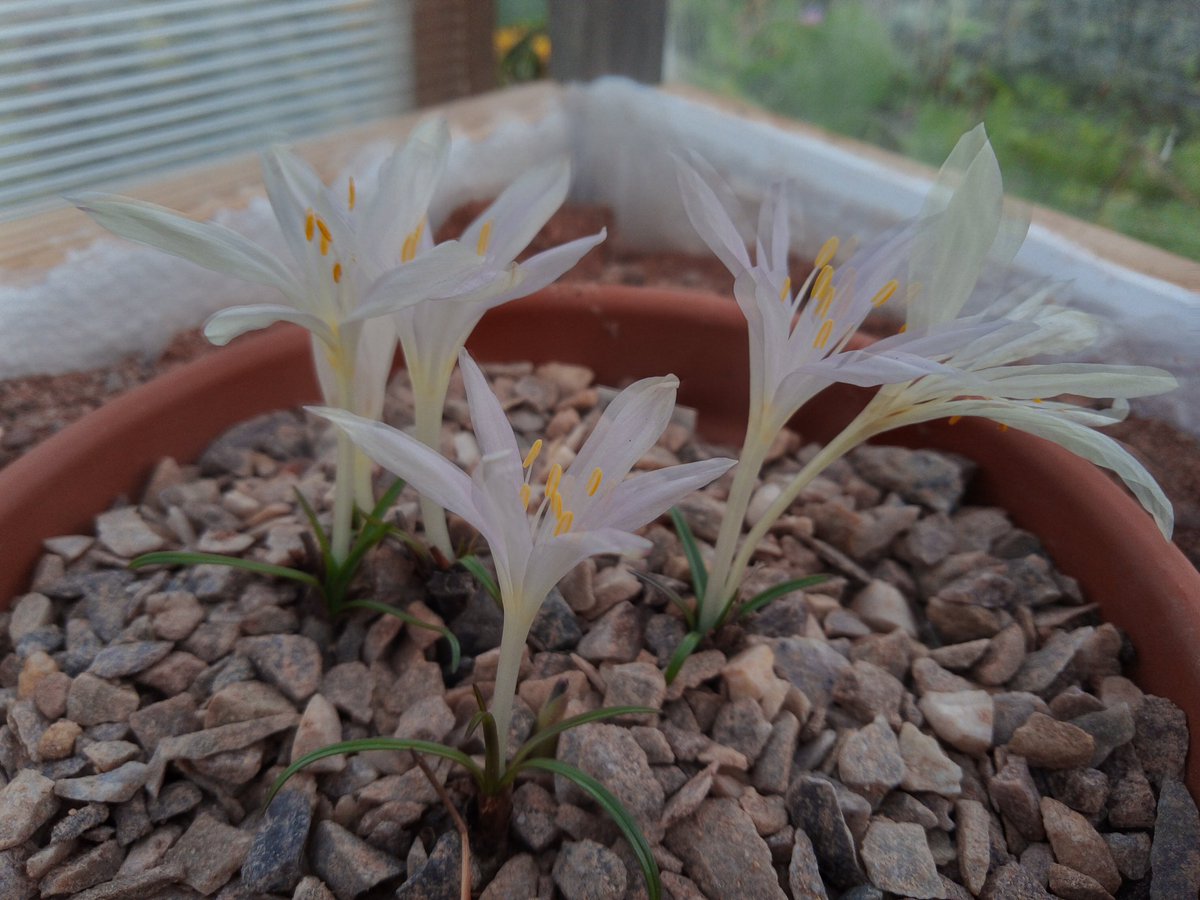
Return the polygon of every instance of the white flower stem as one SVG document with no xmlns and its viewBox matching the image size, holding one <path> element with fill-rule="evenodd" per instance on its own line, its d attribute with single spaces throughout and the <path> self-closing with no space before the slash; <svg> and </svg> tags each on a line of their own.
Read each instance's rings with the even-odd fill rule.
<svg viewBox="0 0 1200 900">
<path fill-rule="evenodd" d="M 872 420 L 863 416 L 869 411 L 865 410 L 858 417 L 813 457 L 793 478 L 747 534 L 734 560 L 722 591 L 730 596 L 737 589 L 757 545 L 771 527 L 788 509 L 800 492 L 831 464 L 867 438 L 870 433 L 866 425 Z"/>
<path fill-rule="evenodd" d="M 505 607 L 499 660 L 491 706 L 491 711 L 494 718 L 501 743 L 502 762 L 508 762 L 508 744 L 516 686 L 525 643 L 534 617 L 518 615 L 510 611 L 524 605 L 524 600 L 515 603 L 505 602 Z"/>
<path fill-rule="evenodd" d="M 699 630 L 705 632 L 715 627 L 732 595 L 727 590 L 736 549 L 748 509 L 766 453 L 774 436 L 762 434 L 761 416 L 754 415 L 748 427 L 747 435 L 731 486 L 715 549 L 714 560 L 709 572 L 706 591 L 699 601 L 697 624 Z"/>
<path fill-rule="evenodd" d="M 414 436 L 431 449 L 440 452 L 441 427 L 446 396 L 453 365 L 452 361 L 450 366 L 433 373 L 415 368 L 410 369 L 414 398 Z M 427 540 L 449 560 L 453 560 L 455 556 L 449 534 L 445 510 L 422 494 L 419 498 L 420 510 Z"/>
</svg>

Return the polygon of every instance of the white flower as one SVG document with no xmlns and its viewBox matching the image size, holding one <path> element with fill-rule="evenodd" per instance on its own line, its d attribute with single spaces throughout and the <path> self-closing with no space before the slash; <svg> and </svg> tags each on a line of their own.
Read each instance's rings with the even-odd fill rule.
<svg viewBox="0 0 1200 900">
<path fill-rule="evenodd" d="M 910 379 L 939 368 L 931 357 L 991 327 L 973 321 L 939 329 L 914 329 L 861 350 L 849 351 L 845 347 L 871 311 L 892 301 L 903 302 L 908 253 L 912 250 L 917 228 L 910 224 L 896 228 L 857 251 L 843 266 L 832 266 L 840 241 L 830 237 L 817 255 L 810 278 L 795 286 L 788 272 L 790 233 L 787 188 L 777 185 L 761 205 L 753 261 L 743 241 L 740 208 L 731 188 L 698 156 L 689 165 L 679 161 L 678 174 L 686 211 L 693 226 L 735 277 L 734 295 L 749 324 L 752 432 L 757 425 L 768 442 L 803 404 L 835 381 L 867 386 Z"/>
<path fill-rule="evenodd" d="M 434 299 L 399 311 L 392 317 L 404 355 L 414 394 L 414 434 L 431 447 L 437 447 L 446 392 L 458 354 L 478 322 L 489 309 L 539 290 L 559 278 L 605 237 L 605 230 L 541 252 L 519 263 L 515 260 L 565 200 L 570 180 L 570 164 L 563 160 L 528 171 L 514 182 L 467 227 L 459 239 L 436 246 L 433 252 L 449 247 L 477 262 L 470 278 L 457 283 Z M 422 500 L 422 516 L 427 538 L 449 558 L 453 555 L 442 512 L 430 501 Z M 372 318 L 390 310 L 391 301 L 385 290 L 351 316 L 352 320 Z M 409 249 L 420 260 L 433 244 L 428 233 L 420 233 Z"/>
<path fill-rule="evenodd" d="M 719 477 L 735 461 L 715 458 L 626 477 L 636 462 L 653 445 L 671 418 L 678 382 L 674 376 L 644 379 L 631 385 L 613 400 L 567 470 L 554 465 L 540 489 L 530 482 L 530 473 L 542 444 L 538 441 L 523 458 L 505 413 L 476 364 L 464 350 L 459 355 L 472 421 L 483 459 L 471 476 L 419 441 L 389 426 L 331 409 L 312 410 L 346 431 L 368 456 L 477 528 L 491 549 L 505 612 L 505 638 L 494 712 L 505 735 L 520 651 L 536 612 L 553 586 L 579 562 L 595 554 L 643 552 L 651 547 L 649 541 L 630 532 L 652 520 L 685 495 Z"/>
</svg>

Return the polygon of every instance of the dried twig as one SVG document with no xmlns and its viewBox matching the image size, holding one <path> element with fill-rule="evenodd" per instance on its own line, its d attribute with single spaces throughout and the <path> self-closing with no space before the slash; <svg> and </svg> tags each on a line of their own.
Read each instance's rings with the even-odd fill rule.
<svg viewBox="0 0 1200 900">
<path fill-rule="evenodd" d="M 460 836 L 461 858 L 461 869 L 460 892 L 461 900 L 471 900 L 471 871 L 469 841 L 467 825 L 454 805 L 444 786 L 436 777 L 428 765 L 418 753 L 412 752 L 413 758 L 433 787 L 452 819 Z"/>
</svg>

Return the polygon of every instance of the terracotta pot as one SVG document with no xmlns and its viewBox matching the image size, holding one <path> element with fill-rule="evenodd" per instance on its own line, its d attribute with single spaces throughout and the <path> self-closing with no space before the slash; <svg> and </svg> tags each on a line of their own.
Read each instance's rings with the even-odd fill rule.
<svg viewBox="0 0 1200 900">
<path fill-rule="evenodd" d="M 1188 713 L 1194 748 L 1200 740 L 1200 574 L 1173 545 L 1163 540 L 1142 509 L 1101 471 L 1049 442 L 979 420 L 967 419 L 953 427 L 940 421 L 885 435 L 886 442 L 952 451 L 972 458 L 980 467 L 970 500 L 1005 507 L 1016 524 L 1037 534 L 1061 570 L 1077 578 L 1090 599 L 1099 603 L 1106 618 L 1127 631 L 1139 653 L 1134 675 L 1146 691 L 1168 697 Z M 92 517 L 122 495 L 135 497 L 158 458 L 191 459 L 220 431 L 254 414 L 316 400 L 318 393 L 308 360 L 308 337 L 295 328 L 283 327 L 245 339 L 124 395 L 49 440 L 0 473 L 0 602 L 6 605 L 24 589 L 45 537 L 90 530 Z M 744 423 L 747 379 L 745 325 L 735 305 L 727 299 L 699 293 L 594 285 L 557 286 L 491 312 L 468 344 L 480 360 L 570 361 L 591 366 L 601 382 L 617 385 L 637 377 L 673 372 L 681 378 L 679 402 L 699 409 L 699 430 L 710 439 L 739 444 Z M 795 425 L 808 439 L 825 440 L 852 416 L 865 395 L 849 387 L 827 391 L 797 417 Z M 1190 753 L 1187 779 L 1193 794 L 1200 794 L 1200 752 Z"/>
</svg>

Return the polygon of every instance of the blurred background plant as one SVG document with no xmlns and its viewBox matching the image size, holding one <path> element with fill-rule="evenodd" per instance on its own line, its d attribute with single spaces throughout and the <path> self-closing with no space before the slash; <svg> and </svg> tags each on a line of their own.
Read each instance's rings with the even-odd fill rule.
<svg viewBox="0 0 1200 900">
<path fill-rule="evenodd" d="M 1200 6 L 1193 0 L 847 0 L 810 3 L 786 0 L 671 0 L 667 77 L 733 96 L 934 165 L 943 158 L 959 135 L 980 121 L 987 123 L 1010 192 L 1195 259 L 1200 259 Z"/>
<path fill-rule="evenodd" d="M 497 0 L 494 47 L 498 68 L 498 79 L 501 84 L 510 84 L 547 77 L 551 46 L 547 30 L 547 0 Z"/>
</svg>

